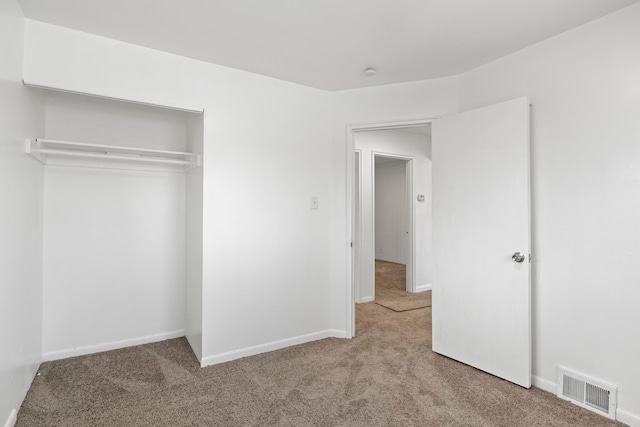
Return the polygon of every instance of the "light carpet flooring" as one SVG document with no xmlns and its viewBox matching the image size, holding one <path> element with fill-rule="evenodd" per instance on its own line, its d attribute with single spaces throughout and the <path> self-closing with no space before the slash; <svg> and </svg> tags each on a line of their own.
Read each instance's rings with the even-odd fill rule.
<svg viewBox="0 0 640 427">
<path fill-rule="evenodd" d="M 17 427 L 160 426 L 509 426 L 566 426 L 599 427 L 621 425 L 534 388 L 527 390 L 431 352 L 431 308 L 395 312 L 374 303 L 357 305 L 357 336 L 352 339 L 326 339 L 205 368 L 200 368 L 186 340 L 182 338 L 43 364 L 18 415 Z"/>
<path fill-rule="evenodd" d="M 418 293 L 410 293 L 406 291 L 406 265 L 379 260 L 375 260 L 375 302 L 380 305 L 398 312 L 427 307 L 431 306 L 431 291 L 427 291 Z"/>
</svg>

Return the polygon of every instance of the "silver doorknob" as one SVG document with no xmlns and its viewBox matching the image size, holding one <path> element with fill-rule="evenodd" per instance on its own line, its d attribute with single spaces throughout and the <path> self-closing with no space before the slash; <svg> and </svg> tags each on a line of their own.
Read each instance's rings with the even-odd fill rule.
<svg viewBox="0 0 640 427">
<path fill-rule="evenodd" d="M 512 259 L 514 262 L 521 263 L 525 260 L 525 256 L 524 254 L 520 252 L 517 252 L 512 255 Z"/>
</svg>

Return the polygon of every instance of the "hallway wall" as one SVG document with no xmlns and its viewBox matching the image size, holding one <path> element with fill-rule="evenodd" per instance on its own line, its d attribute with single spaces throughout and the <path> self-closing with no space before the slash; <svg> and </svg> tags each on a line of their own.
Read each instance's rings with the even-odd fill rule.
<svg viewBox="0 0 640 427">
<path fill-rule="evenodd" d="M 409 240 L 407 235 L 408 225 L 406 162 L 401 160 L 395 160 L 382 163 L 375 162 L 375 207 L 374 211 L 375 217 L 375 259 L 402 264 L 407 264 L 407 245 Z"/>
</svg>

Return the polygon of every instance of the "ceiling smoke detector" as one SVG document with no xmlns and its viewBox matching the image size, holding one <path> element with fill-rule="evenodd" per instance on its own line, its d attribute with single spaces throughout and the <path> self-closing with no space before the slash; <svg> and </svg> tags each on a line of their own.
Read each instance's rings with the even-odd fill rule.
<svg viewBox="0 0 640 427">
<path fill-rule="evenodd" d="M 375 75 L 376 73 L 376 69 L 371 67 L 364 69 L 364 74 L 369 77 L 371 77 Z"/>
</svg>

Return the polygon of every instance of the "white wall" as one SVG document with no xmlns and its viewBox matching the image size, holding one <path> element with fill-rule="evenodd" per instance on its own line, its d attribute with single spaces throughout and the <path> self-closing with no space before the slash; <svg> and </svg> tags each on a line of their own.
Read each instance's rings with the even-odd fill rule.
<svg viewBox="0 0 640 427">
<path fill-rule="evenodd" d="M 204 107 L 203 226 L 202 364 L 212 363 L 294 343 L 330 335 L 329 305 L 330 197 L 332 188 L 329 99 L 329 93 L 281 81 L 37 22 L 26 21 L 25 80 L 43 85 L 148 102 Z M 320 209 L 310 210 L 310 196 L 319 197 Z"/>
<path fill-rule="evenodd" d="M 398 160 L 380 163 L 376 162 L 375 169 L 375 189 L 374 193 L 375 207 L 374 213 L 375 231 L 374 243 L 375 251 L 375 259 L 402 264 L 406 264 L 408 238 L 406 233 L 408 229 L 408 220 L 407 197 L 406 161 Z"/>
<path fill-rule="evenodd" d="M 375 124 L 432 118 L 457 112 L 459 99 L 457 77 L 438 79 L 331 93 L 331 109 L 333 120 L 332 159 L 333 171 L 332 175 L 331 246 L 331 275 L 330 279 L 331 287 L 330 303 L 332 328 L 347 335 L 351 333 L 351 309 L 348 304 L 351 290 L 350 284 L 352 271 L 347 263 L 352 236 L 349 224 L 351 212 L 352 178 L 346 175 L 347 167 L 353 160 L 352 147 L 348 147 L 348 136 L 347 131 L 349 125 Z M 363 166 L 367 162 L 363 159 Z"/>
<path fill-rule="evenodd" d="M 640 319 L 637 306 L 640 299 L 640 123 L 638 116 L 640 109 L 640 4 L 632 6 L 474 70 L 461 76 L 461 106 L 467 109 L 525 95 L 530 97 L 532 104 L 533 249 L 533 361 L 534 383 L 550 390 L 555 389 L 556 369 L 560 364 L 619 386 L 619 420 L 640 426 Z"/>
<path fill-rule="evenodd" d="M 93 143 L 164 150 L 185 151 L 187 147 L 187 118 L 190 114 L 173 110 L 61 92 L 53 91 L 44 91 L 46 95 L 46 138 Z"/>
<path fill-rule="evenodd" d="M 44 224 L 44 329 L 43 348 L 45 361 L 99 351 L 147 341 L 184 335 L 185 281 L 184 213 L 185 181 L 183 175 L 170 173 L 93 169 L 47 166 L 45 171 Z"/>
<path fill-rule="evenodd" d="M 355 146 L 361 153 L 362 162 L 361 175 L 362 188 L 361 203 L 361 231 L 361 286 L 359 294 L 359 303 L 373 300 L 375 295 L 374 282 L 375 269 L 374 260 L 374 230 L 376 225 L 374 221 L 374 199 L 373 194 L 374 184 L 373 163 L 374 153 L 382 153 L 402 156 L 412 160 L 412 195 L 415 268 L 415 284 L 418 290 L 426 290 L 431 284 L 432 265 L 430 261 L 432 257 L 431 244 L 431 177 L 430 140 L 427 136 L 396 130 L 379 130 L 355 132 Z M 418 194 L 425 194 L 426 202 L 413 202 Z"/>
<path fill-rule="evenodd" d="M 43 126 L 44 115 L 42 99 L 21 84 L 23 52 L 23 20 L 21 10 L 15 0 L 0 0 L 0 50 L 2 57 L 0 64 L 0 275 L 0 425 L 4 425 L 12 416 L 12 410 L 18 410 L 41 361 L 42 317 L 42 268 L 42 166 L 24 152 L 24 138 L 36 136 Z"/>
<path fill-rule="evenodd" d="M 185 335 L 185 175 L 181 173 L 129 170 L 120 170 L 46 165 L 44 178 L 43 326 L 43 349 L 45 361 L 134 344 Z M 53 93 L 46 97 L 46 128 L 43 136 L 52 139 L 103 144 L 122 145 L 169 150 L 186 150 L 187 124 L 185 113 L 82 96 Z"/>
<path fill-rule="evenodd" d="M 202 360 L 202 308 L 203 301 L 202 296 L 203 246 L 203 169 L 199 167 L 188 172 L 186 178 L 186 290 L 186 320 L 186 336 L 198 360 Z M 187 151 L 197 155 L 203 156 L 203 145 L 204 137 L 203 133 L 204 119 L 203 115 L 189 115 L 187 130 Z"/>
</svg>

